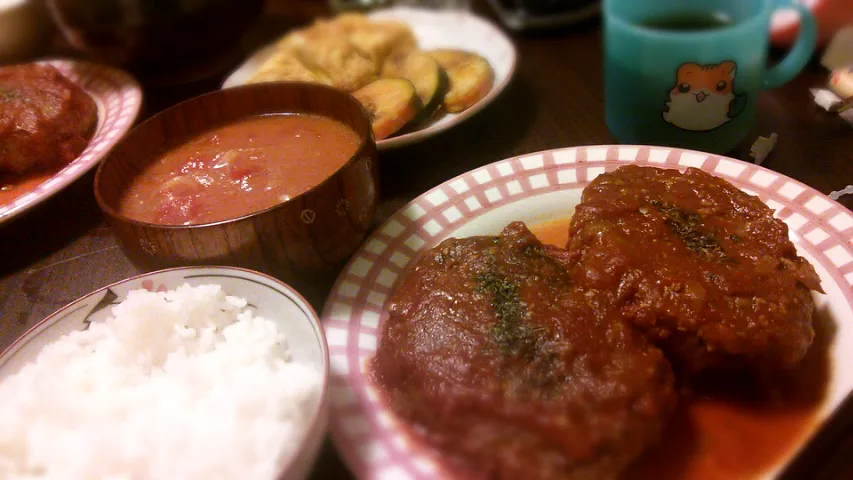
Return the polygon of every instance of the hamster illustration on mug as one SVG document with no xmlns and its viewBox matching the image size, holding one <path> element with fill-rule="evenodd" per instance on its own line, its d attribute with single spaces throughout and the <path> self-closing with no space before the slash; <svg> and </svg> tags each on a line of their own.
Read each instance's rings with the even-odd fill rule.
<svg viewBox="0 0 853 480">
<path fill-rule="evenodd" d="M 724 61 L 717 64 L 684 63 L 677 69 L 675 86 L 668 92 L 670 101 L 666 102 L 667 109 L 662 115 L 665 121 L 683 130 L 696 131 L 708 131 L 722 126 L 741 113 L 746 102 L 746 93 L 734 93 L 734 82 L 737 66 L 734 61 Z"/>
</svg>

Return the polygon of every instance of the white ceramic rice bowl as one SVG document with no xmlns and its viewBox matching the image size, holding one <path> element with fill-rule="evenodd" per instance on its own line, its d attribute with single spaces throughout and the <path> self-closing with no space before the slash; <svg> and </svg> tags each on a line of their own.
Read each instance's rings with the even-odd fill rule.
<svg viewBox="0 0 853 480">
<path fill-rule="evenodd" d="M 309 426 L 295 454 L 280 465 L 280 479 L 305 479 L 310 472 L 325 437 L 328 418 L 328 347 L 317 314 L 306 300 L 291 287 L 274 278 L 254 271 L 233 267 L 183 267 L 152 272 L 127 279 L 99 289 L 65 306 L 36 325 L 16 341 L 0 355 L 0 381 L 17 372 L 27 363 L 34 361 L 44 346 L 73 331 L 85 329 L 90 322 L 101 322 L 111 315 L 111 307 L 123 301 L 129 291 L 144 288 L 148 290 L 172 290 L 185 283 L 195 286 L 207 284 L 220 284 L 227 295 L 245 298 L 256 316 L 261 316 L 274 322 L 287 339 L 287 345 L 293 362 L 303 364 L 315 370 L 322 377 L 320 394 L 312 412 Z"/>
</svg>

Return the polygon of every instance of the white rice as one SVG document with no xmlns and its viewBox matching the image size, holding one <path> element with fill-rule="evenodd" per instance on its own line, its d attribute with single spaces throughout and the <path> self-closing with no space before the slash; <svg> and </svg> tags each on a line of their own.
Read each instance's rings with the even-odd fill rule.
<svg viewBox="0 0 853 480">
<path fill-rule="evenodd" d="M 306 431 L 321 388 L 321 375 L 310 367 L 290 362 L 284 336 L 273 322 L 253 315 L 244 299 L 226 295 L 217 284 L 195 287 L 184 285 L 173 291 L 157 293 L 140 290 L 130 292 L 126 300 L 112 309 L 113 316 L 103 323 L 93 323 L 88 330 L 74 332 L 45 347 L 35 361 L 0 383 L 0 479 L 109 480 L 275 479 L 281 461 L 293 454 Z"/>
</svg>

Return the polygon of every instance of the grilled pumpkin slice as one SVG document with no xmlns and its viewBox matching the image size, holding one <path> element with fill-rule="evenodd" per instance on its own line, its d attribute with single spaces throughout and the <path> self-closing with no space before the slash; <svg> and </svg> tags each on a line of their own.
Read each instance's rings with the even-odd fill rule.
<svg viewBox="0 0 853 480">
<path fill-rule="evenodd" d="M 478 54 L 461 50 L 447 49 L 438 49 L 427 52 L 446 72 L 449 79 L 449 89 L 443 100 L 444 108 L 449 112 L 461 112 L 472 106 L 484 97 L 491 89 L 495 80 L 494 72 L 487 60 Z"/>
<path fill-rule="evenodd" d="M 399 130 L 417 116 L 422 109 L 422 105 L 413 85 L 410 81 L 400 78 L 385 78 L 374 81 L 358 90 L 351 92 L 353 96 L 360 101 L 370 115 L 375 139 L 380 140 L 386 138 Z"/>
<path fill-rule="evenodd" d="M 384 78 L 404 78 L 410 81 L 414 87 L 423 107 L 421 114 L 414 121 L 419 121 L 433 114 L 441 105 L 445 95 L 448 91 L 449 81 L 446 73 L 433 58 L 420 51 L 412 50 L 412 51 L 393 53 L 385 62 L 380 75 Z"/>
</svg>

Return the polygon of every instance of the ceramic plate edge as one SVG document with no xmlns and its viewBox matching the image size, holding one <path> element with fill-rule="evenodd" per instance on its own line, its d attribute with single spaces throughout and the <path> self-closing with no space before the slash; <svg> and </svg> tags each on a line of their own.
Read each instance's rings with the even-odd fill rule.
<svg viewBox="0 0 853 480">
<path fill-rule="evenodd" d="M 638 145 L 592 145 L 545 150 L 509 158 L 481 166 L 446 181 L 422 194 L 399 210 L 373 232 L 349 261 L 336 281 L 329 295 L 329 300 L 348 297 L 342 294 L 342 289 L 354 268 L 364 261 L 363 251 L 393 222 L 402 223 L 403 229 L 395 228 L 398 232 L 392 239 L 400 239 L 406 231 L 415 232 L 424 227 L 416 221 L 427 216 L 425 210 L 413 221 L 402 221 L 407 213 L 424 209 L 431 195 L 447 195 L 444 190 L 453 191 L 450 186 L 455 182 L 467 179 L 482 171 L 497 171 L 501 165 L 524 164 L 527 159 L 532 164 L 542 163 L 538 170 L 548 171 L 544 157 L 550 155 L 555 170 L 564 163 L 575 168 L 580 164 L 587 164 L 586 171 L 595 168 L 603 172 L 605 168 L 630 163 L 683 169 L 687 167 L 704 167 L 710 158 L 714 170 L 702 169 L 738 184 L 740 188 L 752 194 L 776 184 L 775 194 L 786 189 L 789 205 L 780 204 L 774 208 L 778 217 L 781 212 L 799 202 L 815 216 L 834 211 L 832 218 L 800 224 L 797 228 L 789 226 L 791 230 L 807 232 L 822 226 L 835 231 L 830 237 L 836 242 L 826 251 L 840 248 L 846 254 L 840 257 L 845 263 L 836 266 L 839 274 L 842 267 L 852 272 L 834 279 L 843 290 L 847 286 L 846 298 L 848 305 L 853 305 L 853 293 L 849 289 L 853 281 L 853 241 L 844 242 L 843 232 L 853 230 L 853 214 L 841 205 L 803 183 L 757 165 L 740 160 L 708 153 L 675 148 Z M 347 440 L 336 403 L 333 397 L 330 426 L 333 440 L 351 468 L 365 478 L 373 478 L 378 475 Z M 363 366 L 351 362 L 352 357 L 363 358 L 351 352 L 359 347 L 346 342 L 343 346 L 346 351 L 347 373 L 343 375 L 333 370 L 330 376 L 344 382 L 356 398 L 358 410 L 362 410 L 367 402 L 378 409 L 376 394 L 363 378 L 358 378 L 364 385 L 359 393 L 349 385 L 355 368 L 363 373 Z M 321 316 L 321 321 L 325 329 L 336 328 L 350 332 L 354 316 L 344 319 L 332 318 L 340 301 L 327 301 Z M 463 221 L 439 231 L 443 233 L 451 231 L 490 210 L 490 205 L 484 205 L 476 215 L 463 217 Z M 404 449 L 391 457 L 401 457 L 403 463 L 411 460 Z M 835 218 L 846 218 L 847 223 L 836 229 L 832 223 Z M 396 469 L 396 463 L 387 459 L 376 464 Z M 439 239 L 432 238 L 432 243 L 426 241 L 417 252 L 430 248 Z M 502 177 L 493 175 L 484 185 L 497 184 Z M 779 466 L 784 466 L 795 455 L 794 451 L 791 456 L 783 460 Z M 821 265 L 836 262 L 824 256 Z M 379 436 L 394 434 L 384 427 Z M 786 221 L 795 214 L 802 216 L 796 211 L 782 219 Z M 361 275 L 365 285 L 371 281 L 367 276 Z M 753 185 L 756 189 L 747 189 L 741 185 Z M 330 344 L 330 353 L 338 346 Z M 800 237 L 798 244 L 808 241 Z M 808 443 L 806 439 L 796 450 Z M 391 249 L 391 244 L 386 244 L 384 249 Z M 371 290 L 370 285 L 359 288 Z M 387 447 L 388 439 L 380 445 Z M 554 157 L 555 153 L 560 155 L 559 161 Z M 374 270 L 375 263 L 368 267 Z M 590 180 L 577 179 L 586 183 Z"/>
</svg>

